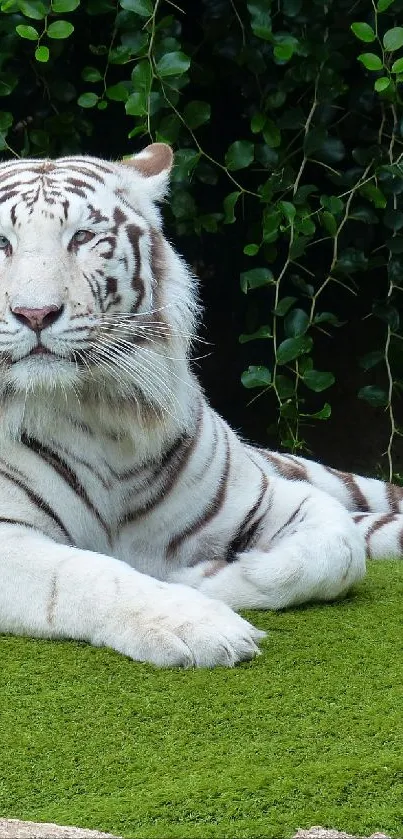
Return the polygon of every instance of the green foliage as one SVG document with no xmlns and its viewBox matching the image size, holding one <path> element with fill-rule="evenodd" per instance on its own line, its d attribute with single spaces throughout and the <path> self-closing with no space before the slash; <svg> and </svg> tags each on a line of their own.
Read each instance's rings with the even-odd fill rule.
<svg viewBox="0 0 403 839">
<path fill-rule="evenodd" d="M 181 9 L 166 0 L 31 0 L 0 0 L 0 139 L 4 156 L 49 155 L 79 152 L 121 156 L 156 140 L 172 143 L 176 152 L 171 201 L 166 213 L 176 235 L 201 239 L 201 247 L 215 235 L 237 266 L 245 326 L 240 339 L 246 369 L 241 379 L 245 387 L 264 394 L 268 413 L 277 415 L 276 432 L 282 445 L 294 451 L 304 446 L 303 426 L 329 417 L 335 376 L 328 358 L 331 340 L 334 358 L 343 340 L 343 324 L 355 314 L 373 324 L 370 341 L 350 363 L 363 371 L 358 396 L 368 402 L 368 421 L 374 409 L 384 411 L 389 427 L 387 454 L 389 475 L 398 427 L 396 410 L 403 391 L 403 337 L 399 313 L 403 282 L 403 26 L 396 25 L 403 15 L 403 0 L 357 0 L 249 0 L 197 0 Z"/>
</svg>

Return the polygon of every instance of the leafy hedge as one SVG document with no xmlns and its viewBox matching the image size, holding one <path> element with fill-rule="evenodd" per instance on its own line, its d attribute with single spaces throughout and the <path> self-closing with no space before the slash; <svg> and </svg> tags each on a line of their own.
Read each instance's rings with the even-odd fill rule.
<svg viewBox="0 0 403 839">
<path fill-rule="evenodd" d="M 265 393 L 277 411 L 280 443 L 294 452 L 303 446 L 303 423 L 328 418 L 332 410 L 327 392 L 334 384 L 334 372 L 320 368 L 320 342 L 324 332 L 332 334 L 336 354 L 354 300 L 355 311 L 378 322 L 376 345 L 358 359 L 369 380 L 357 396 L 384 410 L 388 421 L 387 467 L 392 475 L 394 446 L 400 431 L 397 419 L 403 384 L 403 348 L 399 312 L 403 267 L 403 116 L 401 89 L 403 78 L 403 0 L 270 0 L 194 0 L 190 4 L 167 0 L 1 0 L 0 21 L 0 145 L 5 155 L 50 155 L 80 151 L 111 156 L 132 152 L 151 140 L 167 140 L 177 151 L 170 211 L 177 235 L 220 237 L 224 247 L 235 249 L 245 301 L 243 344 L 252 343 L 254 363 L 242 375 L 243 387 Z"/>
</svg>

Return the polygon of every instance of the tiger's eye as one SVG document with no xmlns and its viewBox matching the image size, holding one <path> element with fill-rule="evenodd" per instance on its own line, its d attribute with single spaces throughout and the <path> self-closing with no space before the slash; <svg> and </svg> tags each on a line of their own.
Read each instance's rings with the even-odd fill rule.
<svg viewBox="0 0 403 839">
<path fill-rule="evenodd" d="M 82 245 L 90 241 L 95 236 L 94 232 L 87 230 L 79 230 L 72 236 L 71 243 Z"/>
<path fill-rule="evenodd" d="M 3 235 L 0 235 L 0 250 L 10 250 L 11 253 L 11 244 L 7 237 Z"/>
</svg>

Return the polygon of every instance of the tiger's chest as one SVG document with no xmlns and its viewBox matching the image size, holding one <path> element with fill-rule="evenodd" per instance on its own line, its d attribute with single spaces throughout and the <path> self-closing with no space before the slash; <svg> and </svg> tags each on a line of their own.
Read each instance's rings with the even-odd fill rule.
<svg viewBox="0 0 403 839">
<path fill-rule="evenodd" d="M 197 445 L 191 440 L 177 440 L 162 459 L 148 461 L 146 465 L 140 465 L 131 447 L 120 442 L 90 434 L 87 429 L 77 427 L 68 435 L 55 432 L 45 440 L 23 434 L 21 442 L 8 443 L 0 449 L 6 472 L 14 474 L 28 506 L 36 505 L 50 512 L 55 520 L 62 523 L 68 541 L 75 546 L 120 558 L 140 570 L 161 578 L 166 577 L 166 569 L 196 563 L 199 559 L 224 558 L 235 531 L 247 513 L 251 501 L 240 484 L 241 476 L 233 457 L 231 466 L 233 474 L 229 474 L 228 450 L 204 443 Z M 256 476 L 243 474 L 252 489 Z M 8 485 L 6 480 L 4 499 L 7 507 Z"/>
</svg>

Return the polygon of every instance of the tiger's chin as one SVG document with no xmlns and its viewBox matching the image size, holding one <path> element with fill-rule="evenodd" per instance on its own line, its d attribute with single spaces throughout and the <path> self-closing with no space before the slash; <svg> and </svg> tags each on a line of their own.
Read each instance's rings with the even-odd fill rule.
<svg viewBox="0 0 403 839">
<path fill-rule="evenodd" d="M 42 352 L 40 353 L 31 353 L 18 360 L 8 364 L 2 375 L 2 389 L 12 393 L 34 393 L 38 391 L 43 397 L 43 391 L 49 390 L 53 391 L 59 388 L 65 391 L 77 389 L 81 384 L 83 379 L 83 371 L 81 367 L 73 357 L 66 358 L 50 352 Z"/>
</svg>

